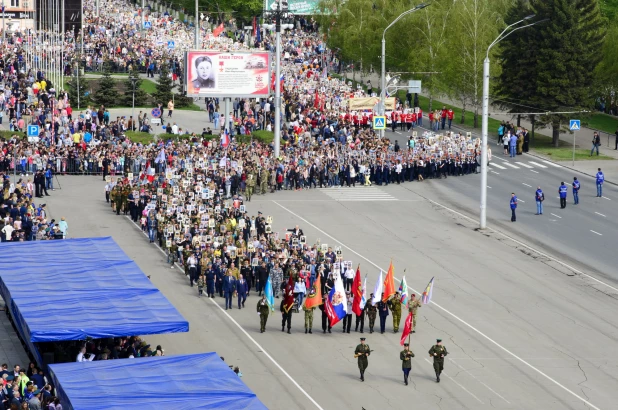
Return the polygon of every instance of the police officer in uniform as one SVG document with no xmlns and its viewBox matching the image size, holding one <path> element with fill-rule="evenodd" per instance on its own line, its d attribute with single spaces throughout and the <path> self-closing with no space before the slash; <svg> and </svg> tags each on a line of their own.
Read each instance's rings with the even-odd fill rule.
<svg viewBox="0 0 618 410">
<path fill-rule="evenodd" d="M 361 343 L 357 346 L 354 353 L 354 357 L 358 359 L 358 365 L 360 372 L 360 380 L 364 382 L 364 373 L 368 365 L 368 357 L 371 353 L 369 346 L 365 342 L 366 339 L 363 337 L 359 339 Z"/>
<path fill-rule="evenodd" d="M 432 346 L 428 353 L 433 359 L 433 365 L 435 372 L 436 376 L 436 380 L 439 384 L 440 380 L 440 375 L 444 368 L 444 358 L 448 353 L 445 347 L 441 345 L 442 339 L 436 339 L 436 345 Z"/>
<path fill-rule="evenodd" d="M 267 321 L 269 313 L 269 307 L 264 295 L 262 295 L 262 298 L 258 301 L 257 306 L 257 310 L 258 314 L 260 317 L 260 331 L 261 333 L 265 332 L 265 328 Z"/>
<path fill-rule="evenodd" d="M 400 360 L 402 360 L 402 370 L 404 374 L 404 381 L 405 385 L 408 385 L 408 379 L 409 373 L 411 369 L 411 358 L 415 356 L 413 352 L 409 348 L 409 344 L 404 342 L 404 350 L 400 352 Z"/>
</svg>

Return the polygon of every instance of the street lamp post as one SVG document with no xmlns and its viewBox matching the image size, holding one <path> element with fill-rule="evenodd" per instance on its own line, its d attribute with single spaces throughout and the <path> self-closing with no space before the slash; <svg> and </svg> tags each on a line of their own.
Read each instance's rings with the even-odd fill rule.
<svg viewBox="0 0 618 410">
<path fill-rule="evenodd" d="M 381 104 L 382 110 L 384 110 L 385 104 L 386 93 L 385 64 L 386 44 L 385 35 L 387 30 L 401 19 L 407 15 L 424 8 L 430 5 L 429 3 L 421 3 L 413 8 L 402 13 L 384 29 L 381 46 L 382 46 L 381 55 Z M 383 138 L 384 136 L 384 130 L 380 130 L 380 137 Z M 384 115 L 384 112 L 380 112 L 379 115 Z"/>
<path fill-rule="evenodd" d="M 275 157 L 279 157 L 280 151 L 281 127 L 281 103 L 280 80 L 280 74 L 281 34 L 281 19 L 284 19 L 288 17 L 288 11 L 286 6 L 282 7 L 282 0 L 277 1 L 277 9 L 265 12 L 267 14 L 274 18 L 275 18 L 276 40 L 275 91 L 275 118 L 274 141 L 274 151 Z"/>
<path fill-rule="evenodd" d="M 489 53 L 492 47 L 512 33 L 518 30 L 532 26 L 547 20 L 547 19 L 539 21 L 519 27 L 507 32 L 511 28 L 536 16 L 530 15 L 506 27 L 494 41 L 490 45 L 487 50 L 486 57 L 483 66 L 483 94 L 482 117 L 482 132 L 481 155 L 481 187 L 480 210 L 480 229 L 486 229 L 486 214 L 487 192 L 487 165 L 488 161 L 487 152 L 488 128 L 489 92 L 489 86 L 490 66 Z"/>
</svg>

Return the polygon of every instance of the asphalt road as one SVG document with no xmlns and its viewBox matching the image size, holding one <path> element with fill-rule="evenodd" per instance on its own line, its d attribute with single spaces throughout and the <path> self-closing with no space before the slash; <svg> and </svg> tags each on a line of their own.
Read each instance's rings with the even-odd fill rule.
<svg viewBox="0 0 618 410">
<path fill-rule="evenodd" d="M 293 315 L 291 336 L 280 332 L 278 312 L 271 313 L 265 334 L 260 335 L 255 293 L 247 300 L 247 309 L 223 311 L 223 299 L 200 299 L 179 269 L 169 269 L 164 262 L 164 256 L 126 217 L 113 215 L 104 202 L 103 182 L 95 177 L 61 177 L 62 189 L 46 200 L 55 214 L 63 213 L 69 220 L 69 236 L 112 236 L 190 322 L 190 333 L 147 337 L 151 344 L 162 343 L 168 355 L 216 350 L 229 364 L 240 365 L 244 381 L 270 409 L 297 408 L 403 409 L 415 405 L 430 409 L 495 408 L 512 409 L 615 408 L 617 376 L 618 330 L 615 312 L 618 288 L 573 272 L 583 264 L 570 269 L 493 231 L 479 233 L 474 222 L 426 198 L 437 198 L 435 185 L 457 183 L 475 185 L 476 175 L 436 182 L 383 187 L 333 188 L 257 196 L 247 205 L 251 213 L 261 211 L 274 217 L 274 228 L 280 232 L 299 223 L 311 242 L 320 237 L 322 243 L 343 247 L 344 256 L 368 276 L 368 289 L 372 290 L 380 268 L 386 270 L 392 259 L 398 279 L 405 273 L 408 284 L 419 293 L 433 275 L 436 279 L 433 303 L 422 307 L 411 347 L 415 354 L 410 386 L 403 386 L 399 358 L 399 334 L 393 334 L 389 316 L 386 334 L 364 334 L 373 351 L 365 383 L 359 382 L 357 367 L 352 355 L 360 334 L 341 334 L 341 325 L 337 325 L 332 334 L 321 334 L 319 312 L 314 319 L 314 335 L 303 334 L 303 314 Z M 437 337 L 443 338 L 449 354 L 442 383 L 436 384 L 427 352 Z M 520 219 L 532 218 L 522 212 Z M 569 206 L 565 212 L 577 212 Z"/>
</svg>

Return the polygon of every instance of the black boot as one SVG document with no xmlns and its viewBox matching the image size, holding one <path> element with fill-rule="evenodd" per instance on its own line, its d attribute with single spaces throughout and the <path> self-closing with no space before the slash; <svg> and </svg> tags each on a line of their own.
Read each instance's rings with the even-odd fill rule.
<svg viewBox="0 0 618 410">
<path fill-rule="evenodd" d="M 308 332 L 310 334 L 312 334 L 312 330 L 310 328 Z"/>
<path fill-rule="evenodd" d="M 291 334 L 291 332 L 289 328 L 288 327 L 287 333 L 290 334 Z"/>
<path fill-rule="evenodd" d="M 408 377 L 406 377 L 408 376 L 404 377 L 404 382 L 407 387 L 408 383 Z"/>
<path fill-rule="evenodd" d="M 305 329 L 305 334 L 309 333 L 308 332 L 308 329 Z"/>
<path fill-rule="evenodd" d="M 436 380 L 438 384 L 440 381 L 440 373 L 436 373 Z"/>
<path fill-rule="evenodd" d="M 282 332 L 284 332 L 284 326 L 282 326 Z"/>
</svg>

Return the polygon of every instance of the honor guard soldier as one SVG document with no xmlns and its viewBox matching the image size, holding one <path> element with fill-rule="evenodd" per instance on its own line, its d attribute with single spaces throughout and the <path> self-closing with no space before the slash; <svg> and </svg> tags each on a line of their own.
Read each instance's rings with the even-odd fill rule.
<svg viewBox="0 0 618 410">
<path fill-rule="evenodd" d="M 358 365 L 360 372 L 360 380 L 364 382 L 364 373 L 368 365 L 368 357 L 371 351 L 369 347 L 365 342 L 366 339 L 363 336 L 360 340 L 360 344 L 356 347 L 354 356 L 358 361 Z"/>
<path fill-rule="evenodd" d="M 256 178 L 252 171 L 247 175 L 246 186 L 246 193 L 247 201 L 251 201 L 251 196 L 253 195 L 253 191 L 256 183 Z"/>
<path fill-rule="evenodd" d="M 364 309 L 366 312 L 367 316 L 369 320 L 369 326 L 370 334 L 373 333 L 373 329 L 374 327 L 377 314 L 377 307 L 373 305 L 372 305 L 371 301 L 373 298 L 373 294 L 371 294 L 369 299 L 368 299 Z"/>
<path fill-rule="evenodd" d="M 404 381 L 405 385 L 408 385 L 408 379 L 409 373 L 411 369 L 411 358 L 415 356 L 413 352 L 409 348 L 409 344 L 404 342 L 404 350 L 400 352 L 400 360 L 402 360 L 402 370 L 404 374 Z"/>
<path fill-rule="evenodd" d="M 417 309 L 421 307 L 421 305 L 420 301 L 416 298 L 416 294 L 412 293 L 410 299 L 408 303 L 408 310 L 413 316 L 413 322 L 412 333 L 415 333 L 416 326 L 417 320 Z"/>
<path fill-rule="evenodd" d="M 448 353 L 445 347 L 441 345 L 442 339 L 436 339 L 436 345 L 432 346 L 428 353 L 433 359 L 433 365 L 435 372 L 436 376 L 436 380 L 439 384 L 440 380 L 440 375 L 444 368 L 444 358 Z"/>
<path fill-rule="evenodd" d="M 392 313 L 393 321 L 393 325 L 394 333 L 398 332 L 401 316 L 401 297 L 400 292 L 396 292 L 395 296 L 388 302 L 389 307 Z"/>
<path fill-rule="evenodd" d="M 302 307 L 302 308 L 305 312 L 305 334 L 310 333 L 308 334 L 312 334 L 313 312 L 314 314 L 315 307 L 307 308 L 304 303 Z"/>
<path fill-rule="evenodd" d="M 267 321 L 269 313 L 269 306 L 266 300 L 265 295 L 263 295 L 261 299 L 258 301 L 257 306 L 257 312 L 260 317 L 260 331 L 261 333 L 265 332 L 265 328 Z"/>
</svg>

